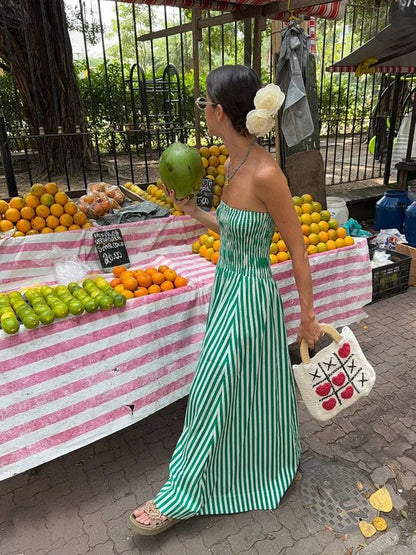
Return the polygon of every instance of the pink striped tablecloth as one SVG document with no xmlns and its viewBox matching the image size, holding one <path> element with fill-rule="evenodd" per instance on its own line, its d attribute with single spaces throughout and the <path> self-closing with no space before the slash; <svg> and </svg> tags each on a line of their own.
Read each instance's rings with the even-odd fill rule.
<svg viewBox="0 0 416 555">
<path fill-rule="evenodd" d="M 201 346 L 215 267 L 190 251 L 190 244 L 205 229 L 186 216 L 112 226 L 122 232 L 134 268 L 166 263 L 190 280 L 187 287 L 157 295 L 129 300 L 124 309 L 70 317 L 33 330 L 22 330 L 13 337 L 0 332 L 0 479 L 5 479 L 86 445 L 135 423 L 187 394 Z M 38 283 L 56 283 L 63 269 L 79 261 L 83 270 L 102 272 L 92 238 L 93 228 L 79 231 L 0 240 L 0 291 L 5 292 Z M 372 300 L 372 280 L 366 240 L 357 240 L 355 246 L 311 256 L 316 309 L 319 319 L 340 326 L 365 318 L 363 307 Z M 283 298 L 289 341 L 294 342 L 300 313 L 290 261 L 272 267 Z"/>
</svg>

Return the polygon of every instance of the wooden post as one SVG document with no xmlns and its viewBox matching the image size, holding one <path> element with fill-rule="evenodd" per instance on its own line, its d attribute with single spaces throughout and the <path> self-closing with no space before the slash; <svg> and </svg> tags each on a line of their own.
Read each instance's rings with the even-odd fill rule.
<svg viewBox="0 0 416 555">
<path fill-rule="evenodd" d="M 261 8 L 259 8 L 254 19 L 253 47 L 253 68 L 256 73 L 260 76 L 261 66 L 261 34 L 265 27 L 265 19 L 262 14 Z"/>
<path fill-rule="evenodd" d="M 199 83 L 199 43 L 202 39 L 202 32 L 199 24 L 201 13 L 200 8 L 192 8 L 192 31 L 193 53 L 194 81 L 194 90 L 195 98 L 198 98 L 200 94 Z M 200 114 L 200 110 L 194 105 L 195 126 L 196 146 L 199 149 L 201 145 L 201 137 Z"/>
<path fill-rule="evenodd" d="M 272 49 L 271 56 L 273 68 L 273 82 L 276 83 L 276 76 L 277 56 L 280 51 L 281 41 L 281 32 L 283 28 L 283 21 L 273 20 L 271 21 L 272 43 Z M 279 119 L 277 114 L 276 117 L 275 140 L 275 159 L 280 168 L 281 166 L 281 147 L 279 125 Z"/>
</svg>

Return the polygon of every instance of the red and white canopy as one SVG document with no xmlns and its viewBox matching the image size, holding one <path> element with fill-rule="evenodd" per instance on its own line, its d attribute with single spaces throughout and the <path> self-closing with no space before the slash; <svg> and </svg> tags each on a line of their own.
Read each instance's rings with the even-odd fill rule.
<svg viewBox="0 0 416 555">
<path fill-rule="evenodd" d="M 199 8 L 203 10 L 230 12 L 238 12 L 250 7 L 268 6 L 275 5 L 276 11 L 268 9 L 267 17 L 271 19 L 288 19 L 289 15 L 287 8 L 291 6 L 286 0 L 282 1 L 268 0 L 229 0 L 225 1 L 209 0 L 119 0 L 126 3 L 137 3 L 149 5 L 162 5 L 181 8 Z M 295 16 L 303 15 L 312 16 L 328 19 L 339 19 L 343 17 L 345 9 L 346 0 L 331 2 L 320 3 L 320 0 L 316 0 L 316 4 L 298 8 L 292 3 Z M 305 2 L 306 5 L 311 2 Z"/>
</svg>

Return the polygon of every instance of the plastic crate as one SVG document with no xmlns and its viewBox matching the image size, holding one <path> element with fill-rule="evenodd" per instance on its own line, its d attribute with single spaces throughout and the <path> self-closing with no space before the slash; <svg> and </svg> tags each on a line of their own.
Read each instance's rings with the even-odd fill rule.
<svg viewBox="0 0 416 555">
<path fill-rule="evenodd" d="M 408 287 L 409 276 L 411 260 L 409 256 L 393 251 L 388 250 L 387 252 L 391 255 L 391 262 L 383 266 L 373 268 L 372 273 L 373 292 L 372 293 L 372 302 L 406 291 Z"/>
</svg>

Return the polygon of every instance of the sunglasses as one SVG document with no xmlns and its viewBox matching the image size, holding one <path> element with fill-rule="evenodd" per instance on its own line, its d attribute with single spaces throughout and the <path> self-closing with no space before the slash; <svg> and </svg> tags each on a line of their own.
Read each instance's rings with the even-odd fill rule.
<svg viewBox="0 0 416 555">
<path fill-rule="evenodd" d="M 213 102 L 207 101 L 205 97 L 198 97 L 195 101 L 195 105 L 202 111 L 206 109 L 207 105 L 212 105 L 214 106 L 218 104 Z"/>
</svg>

